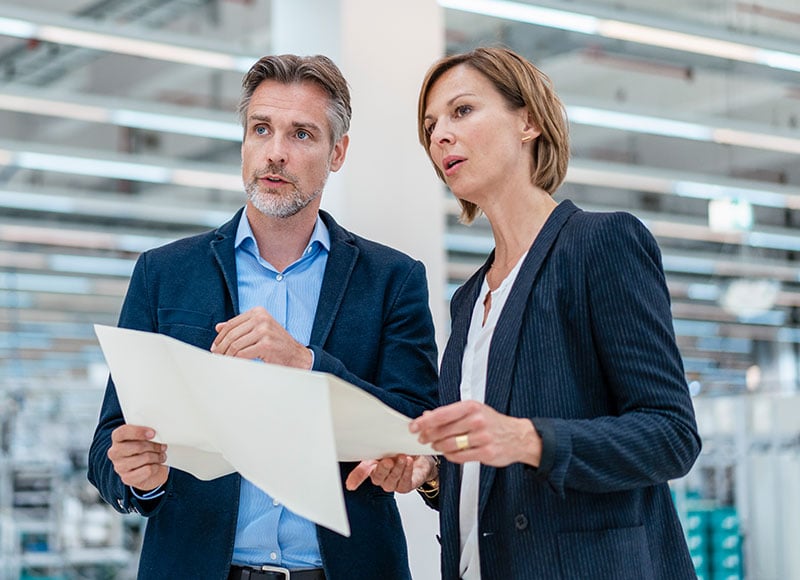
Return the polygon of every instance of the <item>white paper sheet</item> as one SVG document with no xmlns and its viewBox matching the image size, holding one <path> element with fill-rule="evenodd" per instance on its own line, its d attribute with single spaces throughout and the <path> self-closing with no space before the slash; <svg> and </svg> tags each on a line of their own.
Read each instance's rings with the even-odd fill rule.
<svg viewBox="0 0 800 580">
<path fill-rule="evenodd" d="M 428 445 L 422 445 L 408 431 L 409 419 L 368 393 L 332 375 L 213 354 L 164 335 L 100 325 L 94 327 L 113 378 L 126 423 L 153 427 L 158 441 L 168 444 L 167 464 L 206 481 L 236 471 L 297 514 L 346 536 L 350 533 L 337 461 L 355 461 L 403 453 L 414 455 L 435 453 Z"/>
</svg>

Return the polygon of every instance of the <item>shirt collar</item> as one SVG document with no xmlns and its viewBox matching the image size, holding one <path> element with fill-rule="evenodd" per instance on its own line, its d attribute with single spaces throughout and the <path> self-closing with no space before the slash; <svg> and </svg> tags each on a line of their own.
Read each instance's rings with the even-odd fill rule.
<svg viewBox="0 0 800 580">
<path fill-rule="evenodd" d="M 304 251 L 303 255 L 309 254 L 315 243 L 321 245 L 326 251 L 330 251 L 330 234 L 328 229 L 322 220 L 319 214 L 317 214 L 315 225 L 308 243 Z M 241 216 L 238 226 L 235 239 L 235 247 L 238 249 L 247 239 L 251 240 L 252 246 L 256 251 L 254 252 L 258 257 L 257 244 L 247 216 L 247 206 Z"/>
</svg>

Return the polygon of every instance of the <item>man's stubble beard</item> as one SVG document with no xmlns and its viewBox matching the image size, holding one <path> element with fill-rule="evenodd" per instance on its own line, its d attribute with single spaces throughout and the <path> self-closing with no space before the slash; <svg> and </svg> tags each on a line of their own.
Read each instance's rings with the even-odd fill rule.
<svg viewBox="0 0 800 580">
<path fill-rule="evenodd" d="M 249 200 L 256 209 L 265 215 L 277 218 L 287 218 L 295 215 L 320 196 L 323 190 L 327 177 L 318 190 L 308 194 L 294 186 L 288 195 L 280 193 L 278 189 L 261 189 L 258 177 L 254 175 L 245 186 L 245 191 Z M 291 179 L 290 183 L 296 183 L 297 179 Z M 273 171 L 269 171 L 266 173 L 279 173 Z"/>
</svg>

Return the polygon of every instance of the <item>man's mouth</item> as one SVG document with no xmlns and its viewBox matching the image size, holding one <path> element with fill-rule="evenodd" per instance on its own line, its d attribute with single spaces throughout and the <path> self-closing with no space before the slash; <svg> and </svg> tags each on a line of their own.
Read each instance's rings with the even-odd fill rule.
<svg viewBox="0 0 800 580">
<path fill-rule="evenodd" d="M 279 185 L 277 184 L 290 183 L 283 178 L 279 176 L 271 175 L 266 175 L 258 177 L 258 181 L 264 181 L 269 183 Z"/>
</svg>

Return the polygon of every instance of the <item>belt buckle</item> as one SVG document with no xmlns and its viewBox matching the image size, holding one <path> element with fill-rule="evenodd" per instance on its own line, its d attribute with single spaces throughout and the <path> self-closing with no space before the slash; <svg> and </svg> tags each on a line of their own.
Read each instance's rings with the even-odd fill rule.
<svg viewBox="0 0 800 580">
<path fill-rule="evenodd" d="M 266 565 L 260 566 L 260 570 L 270 572 L 283 574 L 285 580 L 290 580 L 290 570 L 286 568 L 278 566 Z"/>
</svg>

